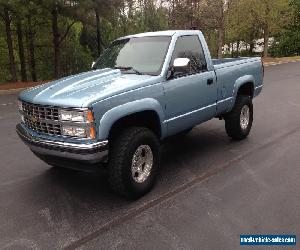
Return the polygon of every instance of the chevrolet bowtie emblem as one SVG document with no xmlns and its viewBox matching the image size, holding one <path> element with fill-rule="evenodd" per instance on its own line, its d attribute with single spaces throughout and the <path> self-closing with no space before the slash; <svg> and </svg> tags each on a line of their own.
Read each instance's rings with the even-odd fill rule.
<svg viewBox="0 0 300 250">
<path fill-rule="evenodd" d="M 31 122 L 34 123 L 34 124 L 38 122 L 38 118 L 37 118 L 33 116 L 31 117 L 30 118 Z"/>
</svg>

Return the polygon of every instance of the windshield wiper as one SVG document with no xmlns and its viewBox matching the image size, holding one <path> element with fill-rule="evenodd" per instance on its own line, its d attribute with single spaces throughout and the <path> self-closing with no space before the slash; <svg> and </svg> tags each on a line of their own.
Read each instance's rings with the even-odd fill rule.
<svg viewBox="0 0 300 250">
<path fill-rule="evenodd" d="M 144 73 L 141 72 L 130 66 L 128 67 L 121 66 L 118 66 L 114 67 L 114 69 L 118 69 L 126 71 L 132 70 L 134 72 L 139 75 L 143 75 Z"/>
</svg>

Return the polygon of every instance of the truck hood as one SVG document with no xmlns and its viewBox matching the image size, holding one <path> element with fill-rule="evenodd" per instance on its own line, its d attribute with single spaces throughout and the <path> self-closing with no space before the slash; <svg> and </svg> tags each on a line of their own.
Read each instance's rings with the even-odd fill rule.
<svg viewBox="0 0 300 250">
<path fill-rule="evenodd" d="M 160 77 L 158 76 L 141 75 L 131 74 L 122 74 L 120 70 L 106 69 L 90 71 L 67 77 L 35 87 L 29 89 L 22 92 L 19 97 L 24 101 L 37 104 L 58 106 L 63 107 L 87 107 L 96 101 L 100 101 L 115 95 L 158 82 Z"/>
</svg>

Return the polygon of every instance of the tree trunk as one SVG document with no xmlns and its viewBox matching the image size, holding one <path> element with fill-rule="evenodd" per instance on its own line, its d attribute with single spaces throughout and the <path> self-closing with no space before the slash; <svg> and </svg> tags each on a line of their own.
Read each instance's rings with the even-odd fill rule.
<svg viewBox="0 0 300 250">
<path fill-rule="evenodd" d="M 194 11 L 193 1 L 191 1 L 191 3 L 190 1 L 188 5 L 189 7 L 189 13 L 190 11 L 189 16 L 190 20 L 189 21 L 189 25 L 188 29 L 192 29 L 194 28 L 193 25 L 193 14 L 194 16 L 193 9 Z"/>
<path fill-rule="evenodd" d="M 37 81 L 36 71 L 35 62 L 35 54 L 34 41 L 34 37 L 32 29 L 31 17 L 29 14 L 28 19 L 28 38 L 29 56 L 30 70 L 32 81 Z"/>
<path fill-rule="evenodd" d="M 60 76 L 60 36 L 58 28 L 58 13 L 57 6 L 55 5 L 53 6 L 52 15 L 52 28 L 53 38 L 54 56 L 54 78 L 59 78 Z"/>
<path fill-rule="evenodd" d="M 217 1 L 218 5 L 218 9 L 217 11 L 219 12 L 218 19 L 218 31 L 217 29 L 218 35 L 218 57 L 219 59 L 223 57 L 222 48 L 224 44 L 225 34 L 225 24 L 224 7 L 224 2 L 223 0 L 219 0 Z"/>
<path fill-rule="evenodd" d="M 224 42 L 224 30 L 221 26 L 218 30 L 218 57 L 219 59 L 223 57 L 222 50 L 222 49 Z"/>
<path fill-rule="evenodd" d="M 171 28 L 175 27 L 175 3 L 174 1 L 176 0 L 171 0 L 169 11 L 168 23 L 168 27 L 172 27 Z"/>
<path fill-rule="evenodd" d="M 240 41 L 238 40 L 236 44 L 237 44 L 236 53 L 237 51 L 236 57 L 239 57 L 239 53 Z"/>
<path fill-rule="evenodd" d="M 11 21 L 7 7 L 4 7 L 4 17 L 6 32 L 6 38 L 8 49 L 9 57 L 10 69 L 11 77 L 11 81 L 16 82 L 17 80 L 17 74 L 15 61 L 14 54 L 12 38 L 11 27 Z"/>
<path fill-rule="evenodd" d="M 253 56 L 254 43 L 253 39 L 250 43 L 249 51 L 249 55 L 252 56 Z"/>
<path fill-rule="evenodd" d="M 97 7 L 95 9 L 96 19 L 96 23 L 97 39 L 97 51 L 99 57 L 100 55 L 102 50 L 101 45 L 101 36 L 100 21 L 99 11 Z"/>
<path fill-rule="evenodd" d="M 211 32 L 208 31 L 206 34 L 206 38 L 207 44 L 210 50 L 212 58 L 214 56 L 216 56 L 212 54 L 214 54 L 212 50 L 212 45 L 213 45 L 212 41 L 212 37 Z"/>
<path fill-rule="evenodd" d="M 267 57 L 268 55 L 269 38 L 269 30 L 268 25 L 265 25 L 264 30 L 264 48 L 263 57 Z"/>
<path fill-rule="evenodd" d="M 23 82 L 27 82 L 27 76 L 26 67 L 24 51 L 23 38 L 22 26 L 21 21 L 19 18 L 17 21 L 17 32 L 18 40 L 19 54 L 21 70 L 21 78 Z"/>
</svg>

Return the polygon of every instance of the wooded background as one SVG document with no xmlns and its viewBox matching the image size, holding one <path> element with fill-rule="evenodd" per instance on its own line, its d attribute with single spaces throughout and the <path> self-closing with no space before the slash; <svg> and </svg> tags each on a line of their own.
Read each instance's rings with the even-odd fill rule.
<svg viewBox="0 0 300 250">
<path fill-rule="evenodd" d="M 266 45 L 270 37 L 274 37 L 275 41 L 271 47 L 266 46 L 261 56 L 283 56 L 300 55 L 300 0 L 63 0 L 0 0 L 0 82 L 15 81 L 35 81 L 53 79 L 89 70 L 92 63 L 112 40 L 121 36 L 142 32 L 172 29 L 188 29 L 193 28 L 200 29 L 204 34 L 214 57 L 254 55 L 253 49 L 256 39 L 263 38 Z M 228 55 L 222 55 L 222 46 L 226 43 L 246 44 L 247 50 L 241 52 L 237 50 Z"/>
</svg>

